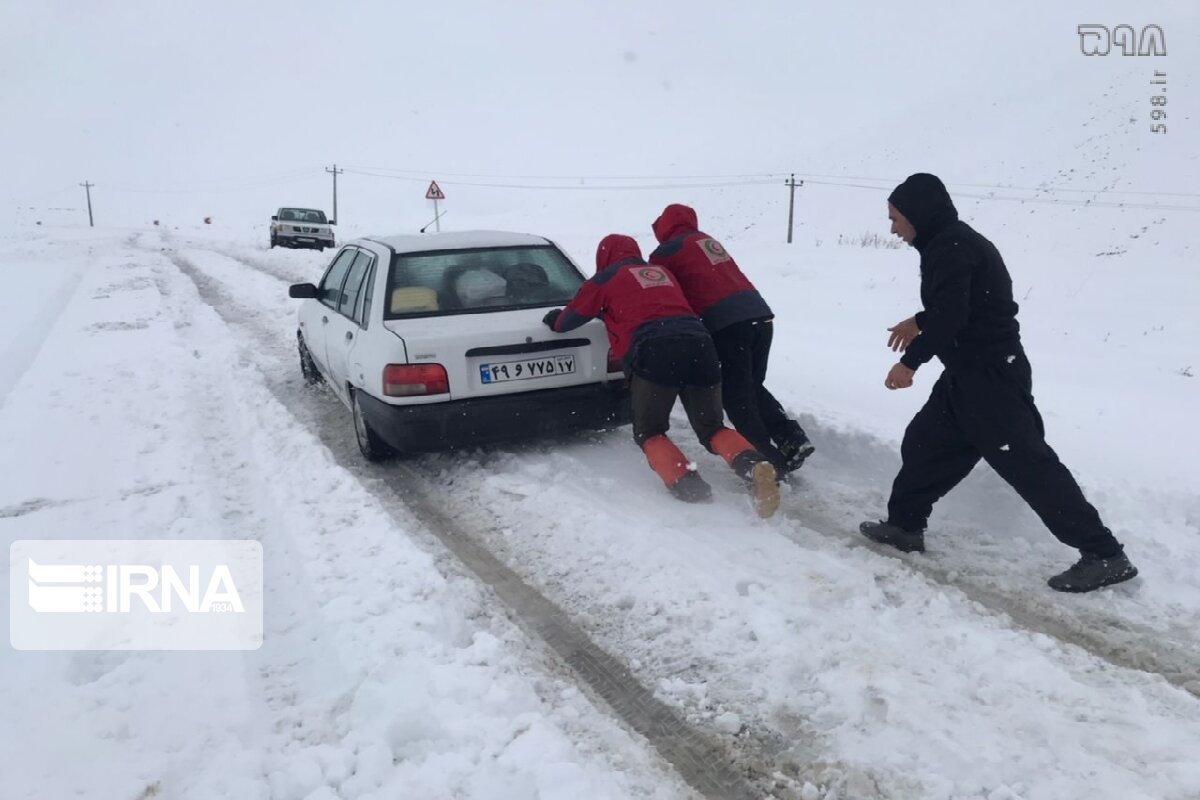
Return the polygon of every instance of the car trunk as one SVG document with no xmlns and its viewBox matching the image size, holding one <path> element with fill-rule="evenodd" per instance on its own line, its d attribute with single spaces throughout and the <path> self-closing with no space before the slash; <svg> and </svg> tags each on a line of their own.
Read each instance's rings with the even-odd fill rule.
<svg viewBox="0 0 1200 800">
<path fill-rule="evenodd" d="M 446 369 L 452 400 L 528 392 L 593 383 L 607 379 L 608 340 L 603 324 L 593 321 L 570 333 L 553 333 L 541 322 L 547 308 L 538 308 L 498 312 L 389 320 L 384 325 L 403 340 L 411 364 L 441 364 Z"/>
</svg>

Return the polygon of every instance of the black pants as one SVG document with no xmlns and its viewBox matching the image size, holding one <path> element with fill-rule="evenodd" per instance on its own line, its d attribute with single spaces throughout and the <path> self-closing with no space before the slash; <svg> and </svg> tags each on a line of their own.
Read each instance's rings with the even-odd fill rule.
<svg viewBox="0 0 1200 800">
<path fill-rule="evenodd" d="M 902 467 L 895 480 L 888 506 L 889 522 L 910 531 L 924 530 L 934 504 L 964 478 L 981 458 L 1018 492 L 1055 536 L 1069 546 L 1107 558 L 1122 548 L 1103 523 L 1097 511 L 1085 498 L 1077 482 L 1045 440 L 1043 421 L 1033 401 L 1030 364 L 1022 352 L 1009 362 L 981 369 L 945 371 L 935 384 L 927 402 L 908 425 L 902 445 Z"/>
<path fill-rule="evenodd" d="M 712 437 L 723 427 L 724 417 L 721 407 L 720 370 L 712 340 L 707 336 L 659 336 L 640 343 L 632 364 L 631 391 L 634 439 L 640 448 L 648 438 L 665 434 L 669 429 L 669 418 L 677 397 L 681 398 L 690 423 L 701 443 L 709 450 Z"/>
<path fill-rule="evenodd" d="M 741 434 L 779 470 L 785 462 L 776 445 L 788 442 L 803 442 L 808 438 L 798 423 L 788 417 L 782 406 L 764 386 L 773 334 L 771 320 L 735 323 L 714 333 L 713 338 L 720 361 L 723 408 L 734 428 Z"/>
</svg>

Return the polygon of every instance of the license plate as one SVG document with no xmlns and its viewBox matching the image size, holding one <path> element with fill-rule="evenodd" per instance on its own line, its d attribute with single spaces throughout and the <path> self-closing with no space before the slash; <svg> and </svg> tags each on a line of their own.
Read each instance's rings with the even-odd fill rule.
<svg viewBox="0 0 1200 800">
<path fill-rule="evenodd" d="M 479 365 L 481 383 L 486 384 L 549 377 L 575 373 L 575 355 L 560 355 L 555 356 L 485 364 Z"/>
</svg>

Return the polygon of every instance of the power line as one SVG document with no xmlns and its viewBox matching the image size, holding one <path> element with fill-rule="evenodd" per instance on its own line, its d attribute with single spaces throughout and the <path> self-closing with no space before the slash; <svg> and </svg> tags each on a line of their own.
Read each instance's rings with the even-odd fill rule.
<svg viewBox="0 0 1200 800">
<path fill-rule="evenodd" d="M 549 181 L 612 180 L 716 180 L 747 178 L 774 180 L 785 176 L 785 173 L 748 173 L 701 175 L 610 175 L 604 176 L 590 175 L 509 175 L 474 173 L 457 173 L 438 170 L 363 166 L 359 165 L 350 165 L 347 169 L 360 170 L 374 173 L 389 172 L 410 174 L 423 181 L 431 174 L 445 175 L 454 178 L 480 178 L 500 180 L 545 180 Z"/>
<path fill-rule="evenodd" d="M 212 185 L 206 186 L 202 184 L 191 188 L 154 188 L 111 186 L 105 186 L 111 191 L 131 193 L 166 194 L 195 194 L 240 191 L 251 188 L 258 188 L 296 182 L 300 180 L 316 177 L 318 168 L 303 168 L 265 175 L 237 184 Z"/>
<path fill-rule="evenodd" d="M 439 185 L 443 183 L 447 185 L 482 188 L 582 191 L 611 191 L 702 188 L 713 188 L 756 185 L 767 185 L 775 182 L 770 179 L 753 179 L 755 180 L 731 181 L 712 183 L 642 184 L 616 185 L 561 185 L 514 183 L 454 181 L 439 181 Z M 426 172 L 423 177 L 414 177 L 377 173 L 346 167 L 346 173 L 412 182 L 425 182 L 431 173 Z M 570 180 L 586 180 L 578 177 Z"/>
<path fill-rule="evenodd" d="M 746 185 L 765 184 L 787 177 L 791 173 L 751 173 L 692 175 L 517 175 L 474 173 L 458 173 L 436 170 L 350 165 L 347 169 L 364 175 L 402 179 L 401 175 L 412 175 L 411 180 L 424 181 L 431 174 L 445 175 L 454 178 L 476 178 L 498 181 L 608 181 L 612 180 L 679 181 L 701 180 L 716 181 L 735 181 L 735 183 L 720 185 Z M 1200 198 L 1200 193 L 1110 189 L 1081 189 L 1046 186 L 1025 186 L 979 183 L 947 183 L 948 186 L 1002 190 L 1053 193 L 1102 194 L 1121 194 Z M 871 181 L 894 187 L 905 178 L 888 177 L 794 173 L 797 178 L 816 182 L 820 179 L 831 179 L 827 185 L 855 185 L 839 183 L 834 181 Z M 452 185 L 475 186 L 500 186 L 504 188 L 559 188 L 525 185 L 488 183 L 446 182 Z M 399 175 L 389 175 L 381 173 L 399 173 Z"/>
</svg>

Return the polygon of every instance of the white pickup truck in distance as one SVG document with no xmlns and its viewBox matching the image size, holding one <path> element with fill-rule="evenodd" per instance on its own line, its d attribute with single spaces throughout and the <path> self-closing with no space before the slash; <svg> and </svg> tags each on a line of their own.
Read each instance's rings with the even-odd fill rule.
<svg viewBox="0 0 1200 800">
<path fill-rule="evenodd" d="M 278 246 L 315 248 L 319 250 L 336 246 L 332 226 L 337 222 L 327 218 L 322 210 L 291 207 L 282 207 L 271 219 L 270 247 Z"/>
</svg>

